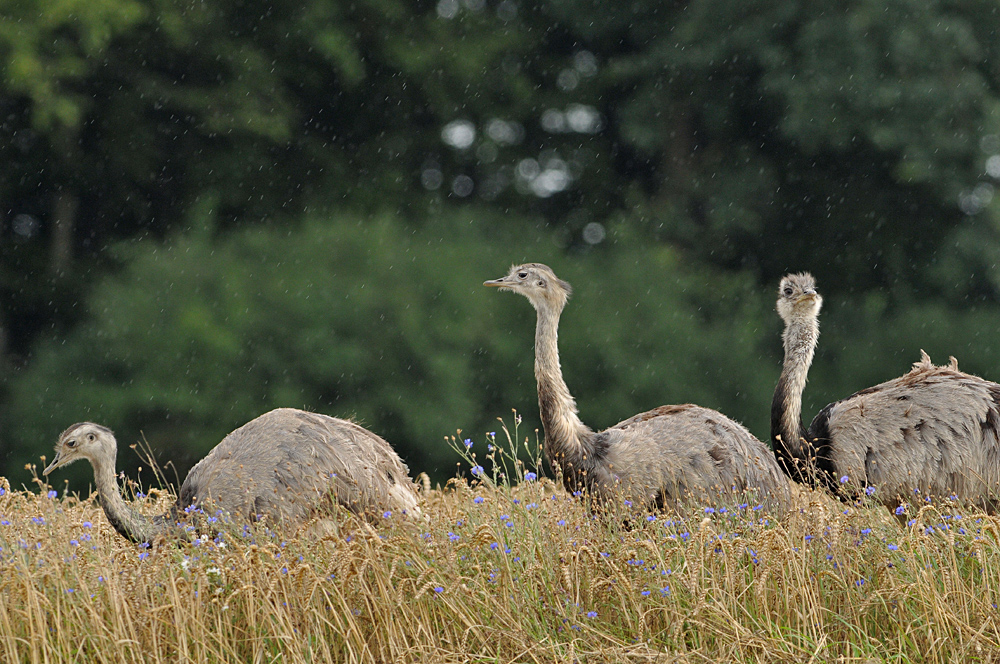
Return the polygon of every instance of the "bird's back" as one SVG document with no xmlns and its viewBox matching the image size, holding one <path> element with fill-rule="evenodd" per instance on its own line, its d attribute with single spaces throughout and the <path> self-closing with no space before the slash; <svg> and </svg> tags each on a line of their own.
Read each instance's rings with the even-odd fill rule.
<svg viewBox="0 0 1000 664">
<path fill-rule="evenodd" d="M 829 446 L 827 457 L 837 480 L 846 476 L 850 485 L 857 488 L 869 485 L 878 487 L 883 501 L 912 500 L 916 489 L 921 495 L 952 496 L 985 504 L 1000 486 L 1000 385 L 959 371 L 956 366 L 933 366 L 925 353 L 909 374 L 864 390 L 828 406 L 818 414 L 810 427 L 810 437 L 816 438 L 822 456 L 824 444 Z"/>
<path fill-rule="evenodd" d="M 635 494 L 643 491 L 646 501 L 682 502 L 688 500 L 718 502 L 726 497 L 740 498 L 747 493 L 755 493 L 759 501 L 778 512 L 786 511 L 790 500 L 788 481 L 779 468 L 770 450 L 744 427 L 717 411 L 690 404 L 662 407 L 632 417 L 596 435 L 606 437 L 606 464 L 612 476 Z"/>
<path fill-rule="evenodd" d="M 318 510 L 331 510 L 338 503 L 359 514 L 367 514 L 386 509 L 402 510 L 415 508 L 417 501 L 406 467 L 386 441 L 353 422 L 320 414 L 285 408 L 268 412 L 233 431 L 190 471 L 181 488 L 178 504 L 182 509 L 194 504 L 252 519 L 265 515 L 272 521 L 302 522 Z"/>
</svg>

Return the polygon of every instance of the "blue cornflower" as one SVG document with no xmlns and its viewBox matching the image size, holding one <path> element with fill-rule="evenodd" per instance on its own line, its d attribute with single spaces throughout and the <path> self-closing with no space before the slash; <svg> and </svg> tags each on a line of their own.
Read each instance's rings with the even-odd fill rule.
<svg viewBox="0 0 1000 664">
<path fill-rule="evenodd" d="M 900 515 L 904 514 L 906 509 L 906 505 L 905 504 L 901 504 L 895 509 L 895 513 L 896 515 Z"/>
<path fill-rule="evenodd" d="M 849 481 L 849 477 L 846 475 L 845 475 L 840 478 L 840 483 L 846 483 Z"/>
<path fill-rule="evenodd" d="M 71 539 L 70 542 L 71 546 L 77 547 L 78 545 L 79 547 L 79 541 L 75 539 Z"/>
<path fill-rule="evenodd" d="M 45 522 L 43 517 L 32 517 L 32 522 L 39 525 L 44 525 Z"/>
<path fill-rule="evenodd" d="M 898 550 L 898 545 L 894 544 L 889 544 L 888 547 L 889 550 L 894 551 Z"/>
<path fill-rule="evenodd" d="M 632 506 L 632 502 L 630 500 L 626 499 L 624 500 L 624 504 L 626 507 L 630 507 Z"/>
<path fill-rule="evenodd" d="M 657 518 L 653 515 L 648 515 L 646 518 L 647 522 L 654 522 L 656 519 Z"/>
<path fill-rule="evenodd" d="M 440 593 L 444 591 L 444 588 L 440 586 L 437 586 L 433 589 L 435 593 Z"/>
<path fill-rule="evenodd" d="M 864 585 L 866 581 L 864 578 L 863 578 L 856 580 L 856 586 L 860 587 Z"/>
<path fill-rule="evenodd" d="M 472 474 L 477 476 L 483 473 L 483 467 L 480 465 L 476 465 L 471 468 L 471 472 Z"/>
<path fill-rule="evenodd" d="M 6 491 L 5 488 L 0 487 L 0 496 L 1 496 L 5 495 Z"/>
<path fill-rule="evenodd" d="M 287 567 L 282 567 L 280 571 L 281 571 L 282 574 L 287 574 L 288 572 L 288 571 Z"/>
<path fill-rule="evenodd" d="M 561 526 L 565 526 L 566 524 L 565 520 L 561 519 L 558 522 L 557 520 L 557 525 Z"/>
<path fill-rule="evenodd" d="M 490 544 L 490 548 L 491 550 L 495 550 L 497 549 L 499 545 L 497 542 L 494 542 Z"/>
<path fill-rule="evenodd" d="M 598 614 L 597 613 L 596 611 L 588 611 L 586 615 L 589 618 L 596 618 Z"/>
<path fill-rule="evenodd" d="M 447 534 L 450 541 L 456 541 L 460 539 L 460 536 L 454 533 L 449 531 Z"/>
<path fill-rule="evenodd" d="M 525 480 L 528 481 L 533 481 L 537 479 L 537 474 L 534 472 L 530 471 L 526 471 L 525 474 Z"/>
<path fill-rule="evenodd" d="M 387 510 L 388 511 L 383 512 L 383 518 L 387 519 L 391 517 L 392 516 L 392 512 Z"/>
<path fill-rule="evenodd" d="M 466 448 L 466 449 L 470 449 L 473 445 L 473 441 L 470 439 L 466 439 L 462 442 Z"/>
<path fill-rule="evenodd" d="M 48 491 L 47 496 L 48 498 L 53 499 L 57 497 L 57 493 L 55 490 L 52 490 Z"/>
<path fill-rule="evenodd" d="M 865 494 L 868 496 L 872 496 L 876 491 L 876 488 L 873 486 L 867 486 L 865 490 Z"/>
<path fill-rule="evenodd" d="M 705 514 L 713 514 L 715 513 L 715 509 L 711 507 L 705 507 L 704 510 Z"/>
<path fill-rule="evenodd" d="M 643 590 L 640 594 L 643 596 L 649 596 L 651 593 L 651 591 L 647 590 Z"/>
<path fill-rule="evenodd" d="M 476 496 L 472 501 L 476 504 L 481 504 L 484 502 L 484 498 L 481 496 Z"/>
</svg>

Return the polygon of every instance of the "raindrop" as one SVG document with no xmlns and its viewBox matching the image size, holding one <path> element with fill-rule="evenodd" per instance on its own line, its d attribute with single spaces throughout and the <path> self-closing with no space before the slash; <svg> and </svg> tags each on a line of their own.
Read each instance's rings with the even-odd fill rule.
<svg viewBox="0 0 1000 664">
<path fill-rule="evenodd" d="M 421 175 L 421 182 L 425 189 L 430 190 L 437 190 L 443 184 L 443 174 L 438 168 L 425 168 Z"/>
<path fill-rule="evenodd" d="M 984 205 L 983 201 L 973 192 L 964 191 L 959 196 L 958 205 L 962 212 L 968 215 L 975 215 L 983 209 Z"/>
<path fill-rule="evenodd" d="M 497 16 L 503 21 L 508 22 L 513 20 L 517 17 L 518 11 L 517 4 L 511 0 L 504 0 L 497 5 L 496 12 Z"/>
<path fill-rule="evenodd" d="M 542 128 L 546 131 L 552 133 L 560 133 L 566 131 L 566 120 L 562 112 L 556 109 L 547 109 L 542 115 L 540 120 Z"/>
<path fill-rule="evenodd" d="M 500 119 L 494 118 L 487 123 L 486 130 L 487 135 L 496 143 L 510 145 L 520 143 L 523 139 L 525 133 L 523 127 L 520 123 L 512 121 L 505 121 Z"/>
<path fill-rule="evenodd" d="M 567 92 L 573 90 L 578 86 L 580 79 L 579 73 L 573 69 L 563 69 L 559 74 L 557 78 L 557 85 L 562 91 Z"/>
<path fill-rule="evenodd" d="M 29 239 L 36 235 L 40 228 L 40 222 L 34 217 L 28 214 L 18 214 L 13 219 L 11 223 L 11 227 L 14 233 L 21 238 L 25 239 Z"/>
<path fill-rule="evenodd" d="M 479 161 L 483 163 L 492 163 L 498 158 L 498 150 L 496 144 L 490 141 L 485 141 L 480 144 L 476 151 L 476 156 Z"/>
<path fill-rule="evenodd" d="M 531 158 L 527 158 L 520 161 L 517 166 L 517 172 L 518 176 L 526 180 L 531 180 L 538 176 L 541 171 L 540 167 L 537 161 Z"/>
<path fill-rule="evenodd" d="M 567 122 L 571 130 L 580 133 L 596 133 L 601 130 L 602 125 L 600 113 L 593 106 L 578 104 L 572 104 L 567 109 L 565 116 Z"/>
<path fill-rule="evenodd" d="M 443 141 L 447 144 L 457 149 L 466 149 L 472 145 L 475 140 L 476 134 L 476 129 L 472 122 L 465 120 L 456 120 L 449 123 L 442 129 L 441 136 Z"/>
<path fill-rule="evenodd" d="M 594 245 L 601 243 L 606 238 L 606 231 L 604 227 L 600 222 L 592 221 L 585 226 L 582 232 L 582 236 L 584 241 L 589 244 Z"/>
<path fill-rule="evenodd" d="M 463 6 L 467 9 L 474 12 L 479 12 L 484 9 L 486 4 L 485 0 L 461 0 Z"/>
<path fill-rule="evenodd" d="M 993 154 L 1000 152 L 1000 137 L 996 134 L 986 134 L 980 138 L 980 148 L 984 153 Z"/>
<path fill-rule="evenodd" d="M 469 196 L 472 192 L 474 188 L 474 183 L 471 177 L 464 175 L 458 175 L 453 179 L 451 188 L 453 193 L 457 196 L 463 198 Z"/>
<path fill-rule="evenodd" d="M 985 167 L 988 175 L 993 178 L 1000 179 L 1000 154 L 995 154 L 987 159 Z"/>
<path fill-rule="evenodd" d="M 597 60 L 593 53 L 586 50 L 581 50 L 574 55 L 574 68 L 583 76 L 592 76 L 597 74 Z"/>
<path fill-rule="evenodd" d="M 989 205 L 994 196 L 994 186 L 986 182 L 977 184 L 972 193 L 980 200 L 983 206 Z"/>
<path fill-rule="evenodd" d="M 554 168 L 550 168 L 543 171 L 535 178 L 531 182 L 531 190 L 537 196 L 544 198 L 564 190 L 569 186 L 571 179 L 567 171 Z"/>
<path fill-rule="evenodd" d="M 441 18 L 450 19 L 454 18 L 457 14 L 459 10 L 459 4 L 458 0 L 439 0 L 436 9 L 437 13 Z"/>
</svg>

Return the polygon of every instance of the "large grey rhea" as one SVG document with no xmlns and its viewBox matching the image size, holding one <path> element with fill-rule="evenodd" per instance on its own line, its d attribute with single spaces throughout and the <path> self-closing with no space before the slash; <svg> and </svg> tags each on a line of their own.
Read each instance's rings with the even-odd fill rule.
<svg viewBox="0 0 1000 664">
<path fill-rule="evenodd" d="M 178 513 L 192 505 L 227 512 L 234 519 L 256 520 L 265 516 L 272 527 L 288 527 L 306 522 L 314 516 L 335 510 L 337 503 L 362 516 L 386 510 L 418 512 L 416 492 L 405 465 L 385 440 L 351 421 L 283 407 L 263 414 L 227 435 L 209 454 L 192 468 L 182 484 L 176 504 L 169 513 L 149 518 L 130 507 L 122 498 L 116 479 L 117 444 L 111 429 L 89 422 L 74 424 L 62 433 L 55 448 L 55 457 L 43 473 L 47 475 L 55 469 L 83 458 L 91 463 L 103 509 L 111 524 L 121 535 L 135 542 L 150 542 L 158 536 L 178 534 L 175 525 Z"/>
<path fill-rule="evenodd" d="M 580 421 L 575 402 L 563 379 L 558 353 L 557 332 L 559 319 L 572 290 L 569 284 L 559 279 L 546 265 L 532 263 L 514 266 L 506 276 L 483 284 L 524 295 L 537 311 L 535 342 L 535 368 L 540 412 L 544 431 L 544 453 L 551 466 L 562 469 L 565 486 L 570 492 L 586 488 L 601 501 L 618 491 L 648 505 L 717 499 L 735 493 L 754 492 L 774 510 L 786 510 L 789 502 L 789 485 L 769 449 L 739 424 L 716 411 L 690 404 L 663 406 L 632 417 L 602 432 L 595 432 Z"/>
<path fill-rule="evenodd" d="M 864 487 L 875 487 L 879 499 L 888 506 L 928 496 L 957 497 L 992 510 L 1000 483 L 1000 385 L 959 371 L 953 357 L 949 366 L 934 366 L 925 352 L 908 374 L 863 390 L 823 408 L 806 429 L 801 422 L 802 395 L 819 336 L 818 316 L 823 302 L 809 273 L 785 275 L 779 286 L 777 310 L 784 322 L 784 364 L 772 400 L 771 433 L 775 453 L 786 472 L 797 481 L 823 484 L 837 492 L 856 494 Z"/>
</svg>

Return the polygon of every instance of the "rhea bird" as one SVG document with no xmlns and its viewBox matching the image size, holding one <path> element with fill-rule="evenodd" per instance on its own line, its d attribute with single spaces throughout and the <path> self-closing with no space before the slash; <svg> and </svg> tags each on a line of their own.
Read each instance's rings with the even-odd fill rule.
<svg viewBox="0 0 1000 664">
<path fill-rule="evenodd" d="M 608 501 L 617 491 L 647 506 L 676 505 L 693 501 L 715 500 L 733 494 L 753 493 L 775 511 L 786 511 L 790 499 L 789 482 L 779 468 L 770 450 L 744 427 L 716 411 L 690 404 L 663 406 L 634 416 L 597 433 L 579 420 L 576 404 L 563 378 L 559 359 L 557 333 L 560 316 L 571 294 L 571 287 L 544 264 L 531 263 L 512 267 L 508 275 L 483 284 L 524 295 L 536 310 L 535 371 L 541 419 L 544 431 L 543 450 L 550 466 L 561 471 L 565 487 L 572 492 L 587 490 L 600 502 Z"/>
<path fill-rule="evenodd" d="M 906 375 L 857 392 L 820 410 L 807 429 L 801 421 L 802 395 L 819 336 L 818 316 L 823 302 L 810 273 L 789 274 L 780 281 L 777 309 L 784 322 L 784 364 L 772 399 L 771 434 L 775 453 L 784 470 L 796 481 L 824 485 L 843 496 L 856 495 L 863 489 L 877 491 L 879 501 L 890 507 L 913 497 L 915 491 L 924 496 L 956 497 L 992 510 L 1000 478 L 1000 385 L 960 371 L 953 357 L 949 366 L 934 366 L 925 352 Z"/>
<path fill-rule="evenodd" d="M 231 432 L 187 473 L 174 506 L 167 514 L 148 517 L 131 508 L 121 496 L 116 478 L 117 443 L 111 429 L 89 422 L 73 424 L 60 435 L 52 462 L 44 469 L 44 474 L 83 458 L 91 463 L 101 504 L 110 524 L 124 537 L 136 543 L 151 542 L 160 535 L 180 535 L 175 523 L 181 512 L 192 507 L 228 513 L 231 518 L 253 521 L 266 517 L 271 527 L 293 527 L 335 509 L 338 504 L 364 517 L 385 510 L 418 513 L 416 490 L 408 475 L 407 467 L 384 439 L 351 421 L 289 408 L 278 408 L 262 415 Z"/>
</svg>

